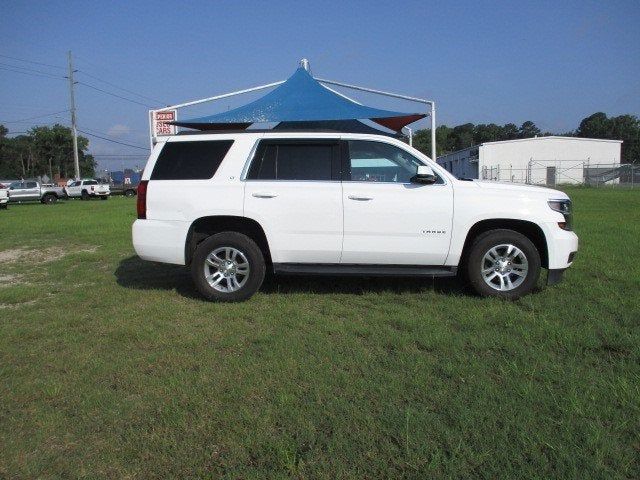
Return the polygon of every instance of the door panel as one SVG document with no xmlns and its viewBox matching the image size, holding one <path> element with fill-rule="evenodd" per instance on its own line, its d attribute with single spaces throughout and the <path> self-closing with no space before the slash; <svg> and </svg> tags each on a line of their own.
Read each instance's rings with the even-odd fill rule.
<svg viewBox="0 0 640 480">
<path fill-rule="evenodd" d="M 343 186 L 344 194 L 344 239 L 341 263 L 350 264 L 366 263 L 373 264 L 408 265 L 443 265 L 447 256 L 450 242 L 453 211 L 453 201 L 451 184 L 434 185 L 352 182 L 345 182 Z"/>
<path fill-rule="evenodd" d="M 419 165 L 425 164 L 404 147 L 381 141 L 351 140 L 344 142 L 342 151 L 343 167 L 344 238 L 341 264 L 413 265 L 430 266 L 443 265 L 448 254 L 453 216 L 453 201 L 452 186 L 439 177 L 436 184 L 411 183 Z"/>
<path fill-rule="evenodd" d="M 12 186 L 9 191 L 9 196 L 11 200 L 16 201 L 23 201 L 27 199 L 27 191 L 25 183 L 19 183 Z"/>
<path fill-rule="evenodd" d="M 259 222 L 264 229 L 268 239 L 273 263 L 339 263 L 342 244 L 342 188 L 340 182 L 290 181 L 246 181 L 245 191 L 244 215 Z"/>
<path fill-rule="evenodd" d="M 27 200 L 35 200 L 40 198 L 40 190 L 35 182 L 26 182 L 25 185 L 27 187 L 24 191 L 24 199 Z"/>
</svg>

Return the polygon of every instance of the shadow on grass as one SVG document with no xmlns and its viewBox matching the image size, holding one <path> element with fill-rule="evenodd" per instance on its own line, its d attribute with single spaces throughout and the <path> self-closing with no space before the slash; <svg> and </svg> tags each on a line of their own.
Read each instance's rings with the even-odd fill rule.
<svg viewBox="0 0 640 480">
<path fill-rule="evenodd" d="M 260 291 L 266 294 L 276 293 L 283 294 L 296 293 L 333 294 L 337 293 L 359 295 L 378 292 L 415 293 L 430 291 L 446 294 L 463 294 L 467 292 L 456 278 L 405 277 L 315 276 L 286 276 L 267 274 Z M 157 289 L 174 290 L 186 297 L 199 299 L 201 298 L 194 286 L 187 267 L 143 261 L 138 256 L 131 256 L 121 261 L 115 272 L 117 283 L 123 287 L 142 290 Z"/>
</svg>

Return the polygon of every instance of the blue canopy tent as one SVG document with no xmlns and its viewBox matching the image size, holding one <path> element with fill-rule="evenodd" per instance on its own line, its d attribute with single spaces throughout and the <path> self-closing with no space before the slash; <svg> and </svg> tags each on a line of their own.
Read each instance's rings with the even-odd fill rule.
<svg viewBox="0 0 640 480">
<path fill-rule="evenodd" d="M 368 119 L 398 133 L 403 127 L 427 116 L 420 113 L 407 113 L 385 110 L 364 106 L 345 97 L 324 86 L 310 75 L 306 68 L 300 67 L 290 78 L 266 95 L 246 105 L 221 113 L 203 117 L 170 122 L 175 125 L 200 130 L 244 129 L 255 123 L 279 123 L 281 128 L 336 128 L 349 131 L 377 130 L 358 121 Z"/>
</svg>

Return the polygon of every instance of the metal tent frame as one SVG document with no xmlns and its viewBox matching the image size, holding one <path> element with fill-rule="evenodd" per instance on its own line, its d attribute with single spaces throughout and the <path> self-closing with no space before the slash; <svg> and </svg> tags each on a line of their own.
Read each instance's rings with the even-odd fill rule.
<svg viewBox="0 0 640 480">
<path fill-rule="evenodd" d="M 360 103 L 332 89 L 327 85 L 339 86 L 345 88 L 413 102 L 423 104 L 428 106 L 426 115 L 430 117 L 431 129 L 431 159 L 436 162 L 436 113 L 434 101 L 391 92 L 384 91 L 323 78 L 312 77 L 328 89 L 349 100 Z M 149 122 L 150 142 L 152 149 L 157 140 L 153 130 L 153 120 L 155 113 L 177 109 L 210 102 L 244 94 L 258 91 L 278 86 L 286 82 L 284 80 L 214 96 L 155 109 L 149 110 Z M 308 60 L 303 58 L 300 62 L 300 66 L 311 74 L 310 65 Z M 409 144 L 413 145 L 413 130 L 408 127 L 404 127 L 409 133 Z"/>
</svg>

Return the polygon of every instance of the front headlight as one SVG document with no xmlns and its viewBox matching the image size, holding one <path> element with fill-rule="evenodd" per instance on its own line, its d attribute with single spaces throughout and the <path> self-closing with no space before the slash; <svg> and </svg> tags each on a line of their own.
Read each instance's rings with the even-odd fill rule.
<svg viewBox="0 0 640 480">
<path fill-rule="evenodd" d="M 550 200 L 548 202 L 549 207 L 553 210 L 563 214 L 565 221 L 558 224 L 560 228 L 570 231 L 572 230 L 572 205 L 571 200 L 567 199 L 556 199 Z"/>
</svg>

